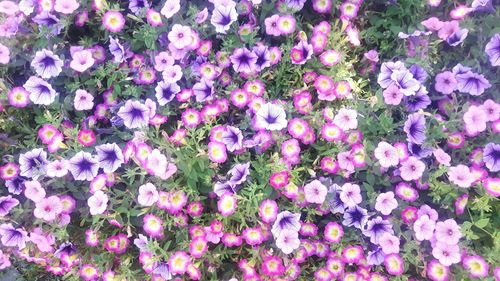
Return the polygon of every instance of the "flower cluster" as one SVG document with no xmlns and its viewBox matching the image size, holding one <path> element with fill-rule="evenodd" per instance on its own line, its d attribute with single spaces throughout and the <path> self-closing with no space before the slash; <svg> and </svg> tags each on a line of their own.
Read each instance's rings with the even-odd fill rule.
<svg viewBox="0 0 500 281">
<path fill-rule="evenodd" d="M 109 1 L 103 0 L 0 0 L 0 208 L 0 270 L 10 268 L 14 264 L 29 264 L 35 274 L 50 274 L 49 280 L 227 280 L 420 280 L 426 278 L 434 281 L 492 277 L 500 281 L 499 239 L 497 211 L 500 192 L 500 115 L 498 67 L 500 63 L 500 35 L 493 26 L 496 11 L 491 0 L 476 0 L 449 8 L 438 0 L 428 0 L 426 7 L 402 1 L 310 0 Z M 388 28 L 387 22 L 406 6 L 422 11 L 409 26 Z M 394 39 L 390 46 L 376 46 L 372 41 L 391 33 Z M 390 48 L 392 53 L 378 52 L 378 48 Z M 390 33 L 374 31 L 382 25 Z"/>
</svg>

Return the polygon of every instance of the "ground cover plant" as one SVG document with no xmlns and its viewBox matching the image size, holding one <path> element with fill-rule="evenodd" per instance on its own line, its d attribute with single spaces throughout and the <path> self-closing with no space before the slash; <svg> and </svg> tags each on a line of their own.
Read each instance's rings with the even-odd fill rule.
<svg viewBox="0 0 500 281">
<path fill-rule="evenodd" d="M 5 0 L 0 3 L 0 279 L 13 269 L 25 280 L 358 280 L 500 280 L 500 136 L 499 72 L 500 60 L 500 16 L 494 1 L 400 0 L 267 0 L 175 0 L 151 1 Z"/>
</svg>

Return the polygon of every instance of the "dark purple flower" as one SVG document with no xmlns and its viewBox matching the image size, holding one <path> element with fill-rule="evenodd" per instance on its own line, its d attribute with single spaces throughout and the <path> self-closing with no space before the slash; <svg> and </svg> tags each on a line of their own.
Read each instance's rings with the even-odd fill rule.
<svg viewBox="0 0 500 281">
<path fill-rule="evenodd" d="M 40 26 L 48 27 L 52 34 L 53 35 L 58 35 L 64 27 L 64 26 L 56 16 L 46 11 L 42 11 L 42 12 L 34 17 L 33 16 L 33 21 L 39 25 Z"/>
<path fill-rule="evenodd" d="M 484 161 L 487 168 L 492 172 L 496 172 L 500 171 L 500 145 L 498 144 L 493 143 L 489 143 L 485 146 L 483 154 L 483 161 Z"/>
<path fill-rule="evenodd" d="M 149 119 L 150 110 L 147 106 L 143 104 L 138 101 L 128 100 L 119 110 L 117 114 L 120 118 L 122 118 L 124 123 L 127 128 L 131 129 L 144 127 L 148 125 Z"/>
<path fill-rule="evenodd" d="M 411 65 L 409 69 L 410 73 L 412 73 L 413 77 L 420 83 L 424 83 L 428 77 L 428 73 L 425 70 L 425 69 L 420 66 L 416 64 L 412 65 Z"/>
<path fill-rule="evenodd" d="M 274 236 L 274 237 L 278 237 L 281 232 L 285 230 L 292 231 L 299 231 L 301 226 L 300 225 L 300 213 L 292 213 L 288 211 L 284 211 L 279 213 L 272 227 L 271 233 L 272 232 Z"/>
<path fill-rule="evenodd" d="M 377 81 L 379 85 L 383 88 L 387 88 L 393 84 L 394 84 L 394 82 L 391 77 L 393 72 L 396 70 L 404 70 L 406 69 L 404 65 L 401 61 L 396 61 L 398 62 L 388 62 L 382 63 L 379 75 Z"/>
<path fill-rule="evenodd" d="M 377 249 L 373 251 L 368 252 L 367 259 L 367 263 L 370 265 L 379 265 L 383 263 L 385 258 L 385 254 L 384 253 L 380 247 L 377 247 Z"/>
<path fill-rule="evenodd" d="M 271 61 L 270 57 L 270 53 L 267 46 L 263 45 L 257 45 L 252 49 L 253 53 L 257 56 L 257 60 L 255 64 L 255 68 L 257 71 L 261 71 L 265 68 L 270 66 Z"/>
<path fill-rule="evenodd" d="M 160 106 L 163 106 L 172 101 L 175 97 L 175 95 L 181 91 L 180 86 L 175 83 L 168 83 L 164 81 L 160 81 L 156 87 L 155 86 L 156 97 Z"/>
<path fill-rule="evenodd" d="M 239 72 L 248 73 L 252 72 L 255 68 L 255 65 L 257 61 L 257 56 L 246 48 L 236 48 L 230 57 L 231 62 L 233 66 L 234 71 Z"/>
<path fill-rule="evenodd" d="M 37 51 L 34 58 L 31 63 L 31 65 L 35 70 L 38 75 L 45 79 L 58 76 L 62 70 L 63 62 L 60 58 L 51 51 L 46 49 L 42 49 L 44 50 Z"/>
<path fill-rule="evenodd" d="M 410 143 L 412 142 L 408 143 L 408 149 L 411 154 L 419 159 L 428 157 L 433 153 L 433 149 L 428 147 L 424 147 L 421 145 L 414 143 Z"/>
<path fill-rule="evenodd" d="M 172 275 L 169 269 L 168 264 L 169 263 L 161 262 L 156 262 L 155 265 L 155 269 L 154 267 L 153 274 L 161 275 L 160 276 L 165 280 L 170 280 L 172 279 Z"/>
<path fill-rule="evenodd" d="M 378 217 L 368 220 L 364 228 L 363 228 L 362 232 L 365 236 L 370 237 L 370 241 L 374 244 L 378 244 L 380 238 L 385 232 L 393 234 L 394 232 L 392 228 L 392 224 L 387 220 L 382 219 L 380 216 L 376 216 Z"/>
<path fill-rule="evenodd" d="M 11 180 L 7 180 L 5 183 L 5 185 L 8 189 L 9 193 L 11 193 L 17 195 L 21 194 L 22 190 L 23 191 L 25 179 L 22 177 L 19 176 Z"/>
<path fill-rule="evenodd" d="M 493 13 L 495 12 L 495 8 L 492 3 L 492 0 L 474 0 L 471 5 L 471 9 L 472 8 L 474 12 L 484 12 Z"/>
<path fill-rule="evenodd" d="M 343 220 L 342 224 L 349 227 L 352 226 L 356 228 L 360 229 L 364 228 L 365 224 L 366 224 L 368 219 L 367 210 L 362 208 L 357 205 L 355 205 L 355 206 L 347 208 L 344 213 Z"/>
<path fill-rule="evenodd" d="M 228 173 L 231 176 L 229 180 L 233 185 L 239 185 L 246 181 L 247 177 L 250 173 L 249 166 L 250 168 L 250 162 L 247 162 L 247 163 L 235 165 Z"/>
<path fill-rule="evenodd" d="M 124 163 L 124 159 L 122 151 L 119 146 L 115 143 L 109 143 L 107 144 L 103 144 L 96 147 L 97 158 L 99 165 L 105 173 L 111 173 L 115 171 Z"/>
<path fill-rule="evenodd" d="M 27 232 L 20 228 L 17 228 L 13 227 L 11 223 L 6 223 L 8 224 L 4 224 L 0 225 L 0 231 L 1 241 L 4 246 L 9 247 L 16 247 L 20 250 L 24 249 L 26 245 L 28 238 Z"/>
<path fill-rule="evenodd" d="M 211 23 L 215 28 L 217 33 L 221 33 L 225 34 L 227 30 L 229 30 L 231 24 L 237 20 L 238 15 L 234 4 L 227 5 L 215 5 L 211 18 Z"/>
<path fill-rule="evenodd" d="M 90 181 L 94 179 L 97 175 L 99 167 L 98 162 L 89 152 L 80 151 L 69 160 L 69 170 L 75 180 L 83 180 Z"/>
<path fill-rule="evenodd" d="M 150 7 L 150 5 L 148 1 L 146 0 L 130 0 L 128 6 L 131 11 L 135 14 L 137 15 L 140 11 L 141 9 L 146 8 L 146 9 Z"/>
<path fill-rule="evenodd" d="M 35 179 L 46 174 L 46 166 L 48 163 L 47 157 L 47 153 L 41 148 L 37 148 L 20 155 L 19 157 L 20 173 L 21 176 Z"/>
<path fill-rule="evenodd" d="M 336 184 L 334 184 L 329 187 L 329 189 L 326 201 L 328 202 L 328 205 L 330 210 L 333 214 L 338 213 L 344 213 L 345 207 L 343 202 L 340 198 L 341 187 Z"/>
<path fill-rule="evenodd" d="M 3 217 L 7 215 L 10 211 L 12 209 L 18 205 L 19 203 L 19 201 L 11 196 L 12 195 L 7 195 L 9 196 L 4 196 L 0 197 L 0 216 Z"/>
<path fill-rule="evenodd" d="M 226 129 L 222 135 L 222 141 L 226 146 L 228 150 L 228 151 L 233 152 L 242 148 L 243 148 L 243 136 L 241 130 L 235 127 L 231 126 L 226 126 Z"/>
<path fill-rule="evenodd" d="M 237 193 L 236 192 L 236 186 L 232 184 L 232 183 L 228 181 L 229 182 L 216 182 L 214 185 L 214 193 L 219 197 L 226 193 L 233 194 Z"/>
<path fill-rule="evenodd" d="M 462 74 L 457 74 L 456 77 L 457 83 L 458 81 L 457 88 L 461 93 L 468 93 L 471 95 L 476 96 L 480 95 L 487 89 L 491 87 L 491 85 L 487 79 L 483 75 L 475 73 L 469 71 Z"/>
<path fill-rule="evenodd" d="M 493 66 L 500 66 L 500 33 L 496 33 L 490 40 L 486 45 L 485 47 L 485 51 L 489 58 L 490 62 Z"/>
<path fill-rule="evenodd" d="M 63 242 L 59 247 L 54 253 L 54 256 L 58 258 L 61 258 L 61 255 L 64 254 L 71 256 L 78 252 L 74 244 L 70 242 Z"/>
<path fill-rule="evenodd" d="M 465 29 L 460 29 L 454 33 L 446 39 L 447 43 L 451 46 L 456 46 L 463 42 L 466 38 L 468 34 L 468 29 L 467 29 L 463 28 Z"/>
<path fill-rule="evenodd" d="M 430 98 L 427 94 L 426 92 L 419 90 L 415 95 L 404 97 L 404 101 L 406 108 L 408 112 L 413 112 L 418 111 L 418 110 L 427 108 L 431 103 L 431 99 Z M 424 87 L 423 85 L 421 89 Z"/>
<path fill-rule="evenodd" d="M 425 140 L 426 139 L 425 132 L 426 128 L 425 119 L 423 115 L 419 113 L 414 113 L 410 115 L 409 115 L 407 120 L 404 125 L 404 131 L 406 132 L 407 136 L 407 140 L 410 142 L 418 144 L 422 144 Z"/>
<path fill-rule="evenodd" d="M 420 86 L 419 82 L 415 79 L 410 71 L 406 70 L 396 70 L 392 73 L 391 78 L 394 82 L 399 88 L 402 93 L 406 96 L 410 96 L 415 94 L 417 90 L 421 87 Z"/>
<path fill-rule="evenodd" d="M 209 100 L 213 99 L 212 94 L 213 96 L 214 90 L 213 85 L 213 81 L 209 81 L 204 79 L 201 79 L 198 83 L 194 84 L 193 89 L 194 92 L 196 97 L 196 101 L 199 102 L 209 101 Z"/>
<path fill-rule="evenodd" d="M 109 35 L 110 42 L 109 46 L 109 50 L 113 56 L 114 58 L 114 62 L 118 63 L 122 63 L 125 59 L 125 50 L 123 46 L 124 45 L 121 45 L 118 39 L 115 39 L 110 36 Z"/>
</svg>

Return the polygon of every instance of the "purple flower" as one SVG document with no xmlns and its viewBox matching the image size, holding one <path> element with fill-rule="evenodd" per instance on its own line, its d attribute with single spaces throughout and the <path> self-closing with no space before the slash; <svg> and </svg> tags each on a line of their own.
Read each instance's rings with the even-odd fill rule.
<svg viewBox="0 0 500 281">
<path fill-rule="evenodd" d="M 162 82 L 159 82 L 155 89 L 156 94 L 155 95 L 157 99 L 160 106 L 163 106 L 172 101 L 175 97 L 175 95 L 181 91 L 180 86 L 175 83 L 168 83 L 164 81 L 160 81 Z"/>
<path fill-rule="evenodd" d="M 204 79 L 201 79 L 198 83 L 194 84 L 193 89 L 196 99 L 197 102 L 202 102 L 213 99 L 212 98 L 212 96 L 214 92 L 213 83 L 213 81 L 209 81 Z"/>
<path fill-rule="evenodd" d="M 366 224 L 368 219 L 367 210 L 362 208 L 357 205 L 356 206 L 350 207 L 347 208 L 344 213 L 343 220 L 342 224 L 349 227 L 352 226 L 356 228 L 360 229 L 364 228 L 365 224 Z"/>
<path fill-rule="evenodd" d="M 409 142 L 411 143 L 408 143 L 408 149 L 412 155 L 420 159 L 423 158 L 429 157 L 433 152 L 432 148 L 426 147 L 424 147 L 418 144 L 413 143 Z"/>
<path fill-rule="evenodd" d="M 40 26 L 48 27 L 51 31 L 52 35 L 58 35 L 64 27 L 64 26 L 56 16 L 46 11 L 42 11 L 42 12 L 34 17 L 33 20 L 36 23 Z"/>
<path fill-rule="evenodd" d="M 23 191 L 25 179 L 22 177 L 17 177 L 13 179 L 5 181 L 5 185 L 10 193 L 18 195 L 19 194 Z"/>
<path fill-rule="evenodd" d="M 370 241 L 374 244 L 378 244 L 380 238 L 383 234 L 387 232 L 391 234 L 395 233 L 394 232 L 392 228 L 392 224 L 387 220 L 382 219 L 379 215 L 376 218 L 368 220 L 365 226 L 362 231 L 365 236 L 370 237 Z"/>
<path fill-rule="evenodd" d="M 47 153 L 41 148 L 37 148 L 20 155 L 19 157 L 20 173 L 21 176 L 35 179 L 46 174 L 46 166 L 48 163 L 47 157 Z"/>
<path fill-rule="evenodd" d="M 111 173 L 117 170 L 124 162 L 124 159 L 121 148 L 115 143 L 110 143 L 106 144 L 103 144 L 96 147 L 97 159 L 98 163 L 100 168 L 101 167 L 105 173 Z"/>
<path fill-rule="evenodd" d="M 474 12 L 486 12 L 493 13 L 495 12 L 495 8 L 492 3 L 492 0 L 474 0 L 471 5 L 471 9 L 472 8 Z"/>
<path fill-rule="evenodd" d="M 396 61 L 398 62 L 388 62 L 382 63 L 380 73 L 379 73 L 377 81 L 380 86 L 385 89 L 394 84 L 394 82 L 391 77 L 393 72 L 397 70 L 404 70 L 406 69 L 404 65 L 401 61 Z"/>
<path fill-rule="evenodd" d="M 425 126 L 425 119 L 423 115 L 418 113 L 414 113 L 410 115 L 409 115 L 407 120 L 404 125 L 404 131 L 406 132 L 407 136 L 407 140 L 410 142 L 418 144 L 422 144 L 425 140 L 426 136 L 425 135 L 426 124 Z"/>
<path fill-rule="evenodd" d="M 391 78 L 400 89 L 400 93 L 401 91 L 405 96 L 409 96 L 413 95 L 419 90 L 420 86 L 419 82 L 415 79 L 414 78 L 410 71 L 406 70 L 396 70 L 392 73 Z"/>
<path fill-rule="evenodd" d="M 413 112 L 418 111 L 418 110 L 427 108 L 431 103 L 431 100 L 429 96 L 428 96 L 424 86 L 420 86 L 422 87 L 419 90 L 415 95 L 410 96 L 406 96 L 404 97 L 404 101 L 406 108 L 409 112 Z"/>
<path fill-rule="evenodd" d="M 463 28 L 465 29 L 460 29 L 454 33 L 446 39 L 447 43 L 451 46 L 456 46 L 463 42 L 466 38 L 468 34 L 468 29 L 467 29 Z"/>
<path fill-rule="evenodd" d="M 306 63 L 306 61 L 310 59 L 313 53 L 313 46 L 305 41 L 299 41 L 292 49 L 290 55 L 292 63 L 292 64 L 301 65 Z"/>
<path fill-rule="evenodd" d="M 38 75 L 45 79 L 58 76 L 62 70 L 63 62 L 60 58 L 51 51 L 47 50 L 48 49 L 44 49 L 36 52 L 34 58 L 31 63 L 31 65 L 35 70 Z"/>
<path fill-rule="evenodd" d="M 86 152 L 80 151 L 69 160 L 69 170 L 75 180 L 83 180 L 90 181 L 94 179 L 97 175 L 99 167 L 98 162 L 90 153 Z"/>
<path fill-rule="evenodd" d="M 367 259 L 367 263 L 370 265 L 379 265 L 383 263 L 385 258 L 385 255 L 381 248 L 377 248 L 376 250 L 368 252 Z"/>
<path fill-rule="evenodd" d="M 133 13 L 137 15 L 139 13 L 141 9 L 146 8 L 146 9 L 150 7 L 150 5 L 148 1 L 146 0 L 130 0 L 129 3 L 128 7 Z"/>
<path fill-rule="evenodd" d="M 257 56 L 257 60 L 255 64 L 255 68 L 257 71 L 261 71 L 265 68 L 270 66 L 271 62 L 270 53 L 267 46 L 263 45 L 257 45 L 252 49 L 253 53 Z"/>
<path fill-rule="evenodd" d="M 285 4 L 290 8 L 294 10 L 298 11 L 302 9 L 306 1 L 307 0 L 285 0 Z"/>
<path fill-rule="evenodd" d="M 215 28 L 217 33 L 221 33 L 225 34 L 227 30 L 229 30 L 231 24 L 237 20 L 238 15 L 234 4 L 230 5 L 216 5 L 212 14 L 211 19 L 212 24 Z"/>
<path fill-rule="evenodd" d="M 435 83 L 434 87 L 437 92 L 448 95 L 455 91 L 457 84 L 457 83 L 454 72 L 446 71 L 436 75 L 435 79 Z"/>
<path fill-rule="evenodd" d="M 145 235 L 141 234 L 138 234 L 138 238 L 135 238 L 133 242 L 136 247 L 139 248 L 140 251 L 143 252 L 148 250 L 148 239 Z"/>
<path fill-rule="evenodd" d="M 280 106 L 269 103 L 262 105 L 260 109 L 256 112 L 255 119 L 255 125 L 258 129 L 275 130 L 280 130 L 286 127 L 288 123 L 286 116 L 285 110 Z"/>
<path fill-rule="evenodd" d="M 156 262 L 155 265 L 153 272 L 153 274 L 159 275 L 165 280 L 170 280 L 172 279 L 172 275 L 169 269 L 168 263 L 162 262 Z"/>
<path fill-rule="evenodd" d="M 301 226 L 300 223 L 300 218 L 301 214 L 299 213 L 292 213 L 288 211 L 284 211 L 279 213 L 272 227 L 271 233 L 272 232 L 275 238 L 280 236 L 281 232 L 285 230 L 298 232 L 299 231 Z"/>
<path fill-rule="evenodd" d="M 500 66 L 500 33 L 496 33 L 490 40 L 486 45 L 485 47 L 485 51 L 489 58 L 490 62 L 493 66 Z"/>
<path fill-rule="evenodd" d="M 500 145 L 498 144 L 492 143 L 488 143 L 485 147 L 483 153 L 483 161 L 484 161 L 487 168 L 492 172 L 496 172 L 500 171 Z"/>
<path fill-rule="evenodd" d="M 257 56 L 246 48 L 236 48 L 230 57 L 231 62 L 233 66 L 234 71 L 239 72 L 248 73 L 252 72 L 255 68 L 255 65 L 257 61 Z"/>
<path fill-rule="evenodd" d="M 428 73 L 425 70 L 425 69 L 418 65 L 414 64 L 415 65 L 411 65 L 409 69 L 410 72 L 416 80 L 420 83 L 424 83 L 428 77 Z"/>
<path fill-rule="evenodd" d="M 344 203 L 343 202 L 340 197 L 340 194 L 342 189 L 339 185 L 335 184 L 333 184 L 329 189 L 329 193 L 326 200 L 328 203 L 329 208 L 332 213 L 344 213 L 345 207 Z"/>
<path fill-rule="evenodd" d="M 243 136 L 241 130 L 235 127 L 231 126 L 226 126 L 226 129 L 222 135 L 222 141 L 226 146 L 228 150 L 228 151 L 233 152 L 242 148 L 243 148 Z"/>
<path fill-rule="evenodd" d="M 464 66 L 459 63 L 457 65 L 452 68 L 452 71 L 455 76 L 459 74 L 463 74 L 473 70 L 469 67 Z"/>
<path fill-rule="evenodd" d="M 226 193 L 233 194 L 237 193 L 236 192 L 236 187 L 230 182 L 216 182 L 214 185 L 214 192 L 219 197 Z"/>
<path fill-rule="evenodd" d="M 3 217 L 9 214 L 10 210 L 17 206 L 19 203 L 19 201 L 11 196 L 12 195 L 7 195 L 9 196 L 4 196 L 0 197 L 0 217 Z"/>
<path fill-rule="evenodd" d="M 130 129 L 139 128 L 147 126 L 149 121 L 149 117 L 150 109 L 145 105 L 137 101 L 128 100 L 119 110 L 117 114 L 120 118 L 122 118 L 126 127 Z"/>
<path fill-rule="evenodd" d="M 0 225 L 0 231 L 1 241 L 4 246 L 9 247 L 16 247 L 20 250 L 24 249 L 26 245 L 28 238 L 27 232 L 20 228 L 16 228 L 11 225 L 13 224 L 7 223 L 9 224 L 4 224 Z"/>
<path fill-rule="evenodd" d="M 23 86 L 30 94 L 29 97 L 31 101 L 35 104 L 48 105 L 53 103 L 57 94 L 57 93 L 52 87 L 49 83 L 42 79 L 35 76 L 31 76 L 26 82 Z"/>
<path fill-rule="evenodd" d="M 125 50 L 123 46 L 120 43 L 118 39 L 115 39 L 110 36 L 109 35 L 110 42 L 109 46 L 109 50 L 113 56 L 114 58 L 114 62 L 118 63 L 122 63 L 125 59 Z"/>
<path fill-rule="evenodd" d="M 457 74 L 456 77 L 457 83 L 458 81 L 457 88 L 461 93 L 468 93 L 471 95 L 476 96 L 480 95 L 487 89 L 491 87 L 491 85 L 487 79 L 483 75 L 475 73 L 469 71 L 462 74 Z"/>
<path fill-rule="evenodd" d="M 232 177 L 228 180 L 234 185 L 239 185 L 246 181 L 247 177 L 250 173 L 249 166 L 250 168 L 250 162 L 247 162 L 247 163 L 235 165 L 228 173 Z"/>
</svg>

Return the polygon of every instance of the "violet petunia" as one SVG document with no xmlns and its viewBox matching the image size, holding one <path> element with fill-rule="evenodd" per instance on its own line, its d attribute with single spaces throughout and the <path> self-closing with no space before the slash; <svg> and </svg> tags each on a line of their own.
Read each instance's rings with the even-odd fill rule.
<svg viewBox="0 0 500 281">
<path fill-rule="evenodd" d="M 470 95 L 477 96 L 481 95 L 487 89 L 491 87 L 491 85 L 487 79 L 481 74 L 474 73 L 470 71 L 462 74 L 456 74 L 457 88 L 459 92 L 465 93 L 469 93 Z"/>
<path fill-rule="evenodd" d="M 426 127 L 425 123 L 425 119 L 423 115 L 419 113 L 414 113 L 409 115 L 407 120 L 404 125 L 404 131 L 406 132 L 407 136 L 407 140 L 410 142 L 418 144 L 422 144 L 425 140 L 426 138 L 425 133 Z"/>
<path fill-rule="evenodd" d="M 3 217 L 9 214 L 10 210 L 11 210 L 18 205 L 19 205 L 19 201 L 11 196 L 12 195 L 7 195 L 9 196 L 4 196 L 0 197 L 0 217 Z"/>
<path fill-rule="evenodd" d="M 489 60 L 492 66 L 500 66 L 500 33 L 496 33 L 490 40 L 486 45 L 485 47 L 485 51 L 489 58 Z"/>
<path fill-rule="evenodd" d="M 229 180 L 233 185 L 239 185 L 246 181 L 247 177 L 250 173 L 250 162 L 247 162 L 247 163 L 235 165 L 228 173 L 228 175 L 232 175 L 231 176 Z"/>
</svg>

